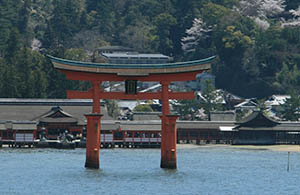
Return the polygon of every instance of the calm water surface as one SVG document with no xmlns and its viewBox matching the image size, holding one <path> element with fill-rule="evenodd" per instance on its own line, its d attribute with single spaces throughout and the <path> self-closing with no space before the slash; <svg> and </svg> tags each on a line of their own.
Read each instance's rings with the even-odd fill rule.
<svg viewBox="0 0 300 195">
<path fill-rule="evenodd" d="M 4 148 L 0 149 L 0 194 L 117 194 L 222 194 L 300 194 L 300 153 L 290 153 L 290 171 L 287 173 L 287 152 L 277 152 L 265 150 L 255 150 L 235 149 L 228 147 L 198 147 L 177 149 L 178 171 L 160 169 L 160 149 L 102 149 L 100 156 L 101 170 L 90 170 L 84 168 L 85 158 L 85 149 L 68 150 L 46 149 L 18 149 Z"/>
</svg>

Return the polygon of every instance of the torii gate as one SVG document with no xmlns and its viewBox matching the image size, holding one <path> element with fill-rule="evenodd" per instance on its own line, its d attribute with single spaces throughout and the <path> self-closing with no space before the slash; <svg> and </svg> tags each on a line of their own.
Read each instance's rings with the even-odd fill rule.
<svg viewBox="0 0 300 195">
<path fill-rule="evenodd" d="M 99 169 L 100 132 L 100 122 L 101 118 L 100 103 L 100 99 L 122 99 L 130 100 L 160 99 L 162 103 L 161 128 L 161 168 L 177 169 L 176 156 L 176 120 L 178 116 L 170 114 L 169 99 L 194 99 L 194 92 L 173 92 L 169 90 L 169 83 L 176 81 L 183 81 L 194 80 L 197 74 L 210 70 L 210 65 L 215 56 L 200 60 L 177 63 L 157 64 L 105 64 L 82 62 L 63 59 L 58 58 L 48 55 L 55 68 L 66 75 L 67 79 L 74 80 L 88 81 L 92 83 L 92 88 L 85 92 L 79 91 L 67 91 L 67 98 L 74 99 L 93 99 L 93 106 L 92 113 L 85 115 L 87 119 L 86 159 L 85 167 Z M 162 86 L 162 91 L 154 92 L 137 93 L 136 86 L 137 81 L 145 82 L 154 81 L 159 82 Z M 103 81 L 125 81 L 126 88 L 126 92 L 105 92 L 100 88 Z"/>
</svg>

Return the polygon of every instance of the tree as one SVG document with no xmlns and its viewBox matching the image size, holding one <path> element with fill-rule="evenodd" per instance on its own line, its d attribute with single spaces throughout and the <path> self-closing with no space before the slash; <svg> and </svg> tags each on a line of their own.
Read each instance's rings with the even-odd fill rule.
<svg viewBox="0 0 300 195">
<path fill-rule="evenodd" d="M 181 100 L 177 102 L 179 103 L 172 104 L 174 110 L 179 114 L 179 118 L 182 120 L 195 120 L 196 118 L 197 111 L 198 111 L 200 107 L 200 103 L 199 101 L 194 99 L 195 100 Z"/>
<path fill-rule="evenodd" d="M 53 2 L 54 8 L 53 15 L 49 21 L 47 32 L 47 36 L 50 41 L 46 39 L 45 42 L 48 48 L 54 48 L 58 47 L 63 46 L 67 47 L 72 36 L 79 31 L 79 29 L 80 25 L 79 25 L 81 13 L 80 10 L 81 10 L 79 1 L 67 0 L 54 0 Z"/>
<path fill-rule="evenodd" d="M 5 58 L 9 64 L 10 63 L 12 65 L 15 63 L 17 54 L 21 49 L 22 45 L 21 43 L 20 34 L 17 28 L 12 28 L 12 30 L 10 32 L 9 37 L 7 41 L 7 48 L 5 54 Z"/>
<path fill-rule="evenodd" d="M 155 37 L 154 40 L 155 45 L 156 43 L 156 47 L 157 51 L 168 55 L 172 55 L 173 42 L 170 38 L 172 31 L 171 32 L 172 28 L 176 25 L 176 19 L 171 15 L 167 13 L 163 13 L 161 14 L 160 14 L 154 18 L 154 24 L 155 26 L 153 31 L 155 31 L 153 33 Z"/>
<path fill-rule="evenodd" d="M 206 80 L 206 86 L 203 91 L 202 96 L 204 97 L 204 101 L 201 102 L 201 107 L 204 109 L 204 113 L 207 114 L 209 122 L 211 119 L 211 112 L 214 111 L 221 110 L 221 101 L 219 92 L 218 92 L 212 84 L 210 80 Z"/>
<path fill-rule="evenodd" d="M 209 38 L 210 34 L 211 30 L 212 32 L 212 28 L 211 26 L 207 26 L 205 22 L 200 18 L 195 18 L 193 22 L 193 26 L 190 28 L 186 30 L 186 32 L 187 36 L 182 38 L 182 48 L 185 53 L 193 52 L 197 50 L 196 49 L 198 45 L 203 47 L 203 46 L 200 42 Z"/>
<path fill-rule="evenodd" d="M 285 7 L 284 2 L 286 1 L 282 0 L 241 0 L 237 8 L 237 11 L 242 15 L 251 18 L 255 21 L 258 26 L 264 30 L 268 29 L 270 25 L 268 20 L 272 18 L 273 17 L 277 16 L 283 12 Z"/>
<path fill-rule="evenodd" d="M 171 36 L 173 43 L 173 53 L 175 58 L 180 59 L 182 56 L 182 45 L 181 38 L 185 36 L 186 36 L 186 29 L 188 29 L 192 26 L 194 18 L 199 18 L 201 15 L 201 9 L 206 2 L 205 0 L 191 0 L 187 1 L 177 0 L 173 0 L 174 13 L 173 15 L 177 22 L 176 25 L 172 30 L 172 36 Z"/>
<path fill-rule="evenodd" d="M 136 112 L 153 112 L 153 110 L 150 105 L 146 104 L 140 104 L 136 106 L 133 111 Z"/>
<path fill-rule="evenodd" d="M 120 34 L 121 41 L 122 45 L 125 45 L 136 50 L 137 51 L 143 52 L 147 52 L 151 51 L 150 44 L 151 46 L 151 37 L 150 32 L 152 27 L 148 25 L 141 22 L 137 22 L 135 26 L 129 25 L 125 30 L 125 31 Z"/>
<path fill-rule="evenodd" d="M 116 100 L 105 100 L 105 103 L 108 115 L 114 118 L 115 120 L 120 114 L 120 109 Z"/>
<path fill-rule="evenodd" d="M 32 51 L 32 64 L 34 64 L 33 72 L 34 84 L 33 83 L 35 91 L 34 92 L 34 97 L 37 98 L 46 98 L 48 94 L 47 93 L 49 92 L 46 91 L 49 80 L 47 80 L 47 68 L 48 67 L 44 66 L 48 64 L 48 58 L 47 58 L 39 52 L 37 51 Z"/>
<path fill-rule="evenodd" d="M 2 77 L 1 79 L 3 83 L 2 82 L 2 87 L 0 90 L 0 97 L 7 98 L 20 97 L 18 91 L 17 84 L 18 86 L 18 81 L 16 72 L 15 67 L 5 63 L 6 64 L 3 64 Z"/>
<path fill-rule="evenodd" d="M 283 18 L 283 21 L 281 25 L 283 27 L 287 27 L 294 26 L 299 27 L 300 25 L 300 6 L 295 10 L 289 10 L 289 11 L 292 16 L 292 18 L 291 18 L 286 21 Z"/>
<path fill-rule="evenodd" d="M 32 87 L 33 83 L 33 66 L 36 65 L 32 63 L 32 59 L 31 50 L 26 48 L 27 47 L 23 47 L 18 53 L 16 56 L 16 59 L 15 64 L 18 77 L 18 90 L 20 97 L 28 98 L 32 98 L 35 89 Z"/>
<path fill-rule="evenodd" d="M 0 3 L 0 57 L 3 57 L 7 51 L 6 51 L 8 43 L 7 42 L 9 38 L 12 35 L 10 35 L 12 28 L 16 28 L 18 23 L 18 18 L 19 18 L 17 14 L 19 12 L 20 0 L 13 1 L 9 0 L 1 0 Z"/>
<path fill-rule="evenodd" d="M 235 6 L 239 3 L 239 0 L 211 0 L 212 2 L 212 3 L 221 5 L 227 8 L 231 8 Z"/>
<path fill-rule="evenodd" d="M 300 78 L 300 73 L 297 65 L 295 64 L 292 69 L 289 69 L 288 65 L 285 63 L 284 63 L 280 72 L 276 73 L 276 80 L 274 83 L 274 85 L 278 90 L 283 91 L 289 91 L 293 90 L 294 92 L 299 93 L 300 92 L 300 88 L 299 87 L 300 81 L 299 76 Z"/>
<path fill-rule="evenodd" d="M 281 113 L 283 119 L 285 120 L 294 121 L 298 121 L 300 117 L 300 111 L 299 113 L 300 105 L 300 100 L 299 95 L 295 93 L 295 92 L 291 90 L 290 93 L 291 98 L 286 99 L 285 103 L 282 105 L 283 109 L 283 111 Z"/>
<path fill-rule="evenodd" d="M 76 49 L 74 48 L 79 48 L 83 50 L 87 53 L 94 52 L 96 48 L 100 48 L 98 47 L 109 45 L 109 42 L 105 41 L 103 35 L 99 31 L 95 29 L 89 30 L 84 30 L 84 29 L 79 32 L 75 34 L 72 38 L 72 42 L 70 43 L 70 47 Z"/>
<path fill-rule="evenodd" d="M 86 2 L 86 7 L 88 15 L 91 19 L 92 23 L 90 23 L 90 27 L 92 28 L 96 28 L 102 33 L 107 34 L 109 33 L 110 35 L 114 34 L 115 13 L 113 6 L 116 2 L 117 1 L 112 0 L 100 0 L 102 1 L 96 0 L 91 0 Z"/>
<path fill-rule="evenodd" d="M 23 38 L 24 41 L 27 46 L 30 46 L 31 42 L 31 37 L 30 30 L 29 26 L 30 27 L 28 23 L 29 23 L 31 7 L 31 0 L 24 0 L 23 6 L 21 8 L 19 12 L 19 20 L 18 29 Z"/>
<path fill-rule="evenodd" d="M 249 84 L 248 78 L 249 80 L 250 78 L 248 74 L 243 68 L 242 64 L 244 59 L 244 55 L 247 50 L 252 47 L 253 41 L 251 37 L 247 31 L 251 24 L 248 26 L 241 26 L 237 19 L 237 23 L 223 27 L 219 26 L 219 29 L 216 30 L 215 37 L 214 41 L 215 41 L 216 50 L 218 54 L 220 59 L 220 63 L 217 69 L 214 70 L 214 74 L 216 75 L 216 83 L 218 87 L 226 90 L 240 95 L 241 88 L 247 88 Z"/>
<path fill-rule="evenodd" d="M 241 14 L 248 17 L 255 18 L 257 17 L 265 19 L 279 14 L 284 11 L 285 6 L 284 3 L 286 1 L 282 0 L 241 0 L 237 9 L 240 13 Z"/>
</svg>

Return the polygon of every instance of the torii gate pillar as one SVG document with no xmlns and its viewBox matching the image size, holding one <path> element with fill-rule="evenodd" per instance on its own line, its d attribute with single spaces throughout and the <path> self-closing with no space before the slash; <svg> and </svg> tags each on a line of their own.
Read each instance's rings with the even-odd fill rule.
<svg viewBox="0 0 300 195">
<path fill-rule="evenodd" d="M 98 169 L 99 167 L 99 163 L 100 143 L 100 123 L 101 117 L 102 115 L 98 113 L 91 113 L 85 115 L 87 119 L 87 126 L 86 145 L 86 158 L 85 167 L 87 168 L 91 168 Z"/>
<path fill-rule="evenodd" d="M 100 123 L 102 115 L 103 114 L 100 114 L 101 110 L 100 109 L 100 85 L 100 81 L 96 82 L 92 82 L 93 88 L 93 108 L 92 113 L 88 114 L 85 115 L 87 119 L 87 125 L 86 146 L 86 159 L 85 166 L 86 168 L 90 168 L 99 169 L 99 164 L 100 144 Z"/>
<path fill-rule="evenodd" d="M 169 87 L 168 89 L 170 82 L 168 81 L 164 81 L 166 82 L 161 82 L 162 88 L 162 94 L 161 98 L 162 104 L 162 114 L 161 119 L 162 123 L 161 126 L 161 162 L 160 167 L 163 168 L 176 169 L 177 167 L 176 146 L 176 119 L 179 117 L 176 115 L 170 115 L 169 98 Z"/>
<path fill-rule="evenodd" d="M 166 115 L 165 117 L 161 116 L 162 122 L 162 132 L 164 135 L 162 136 L 161 149 L 161 168 L 175 169 L 177 168 L 177 164 L 176 145 L 177 135 L 176 121 L 178 117 L 178 115 Z"/>
</svg>

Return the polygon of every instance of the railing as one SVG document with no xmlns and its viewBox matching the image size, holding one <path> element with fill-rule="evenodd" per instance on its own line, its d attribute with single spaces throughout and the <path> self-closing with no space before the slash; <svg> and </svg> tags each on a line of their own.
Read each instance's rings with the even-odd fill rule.
<svg viewBox="0 0 300 195">
<path fill-rule="evenodd" d="M 159 143 L 161 142 L 161 138 L 148 138 L 134 137 L 135 138 L 130 137 L 126 137 L 125 140 L 125 142 L 135 142 L 150 143 Z"/>
<path fill-rule="evenodd" d="M 100 137 L 101 143 L 112 143 L 113 141 L 113 134 L 101 134 Z"/>
<path fill-rule="evenodd" d="M 34 142 L 34 135 L 31 133 L 16 133 L 15 138 L 15 142 L 18 143 L 25 143 Z"/>
</svg>

